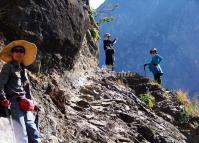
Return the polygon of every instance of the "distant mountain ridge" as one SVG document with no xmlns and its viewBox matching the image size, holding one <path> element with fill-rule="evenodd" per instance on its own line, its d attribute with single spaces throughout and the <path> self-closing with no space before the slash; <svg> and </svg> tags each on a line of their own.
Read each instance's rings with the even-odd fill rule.
<svg viewBox="0 0 199 143">
<path fill-rule="evenodd" d="M 195 0 L 173 0 L 172 3 L 167 0 L 130 0 L 108 0 L 97 10 L 99 10 L 106 5 L 113 4 L 119 4 L 119 8 L 113 11 L 101 15 L 101 17 L 108 16 L 114 16 L 115 20 L 111 23 L 103 24 L 101 28 L 101 36 L 106 32 L 112 33 L 113 37 L 118 37 L 118 42 L 116 48 L 116 70 L 121 71 L 123 70 L 128 71 L 128 70 L 137 72 L 143 75 L 143 64 L 150 61 L 149 49 L 153 47 L 157 47 L 160 53 L 164 58 L 162 65 L 165 73 L 164 78 L 164 82 L 167 87 L 175 89 L 181 88 L 188 91 L 193 95 L 199 93 L 199 80 L 198 76 L 199 70 L 199 24 L 199 17 L 196 15 L 199 11 L 199 1 Z M 104 64 L 104 54 L 101 44 L 101 54 L 100 61 L 101 65 Z M 150 75 L 148 71 L 146 75 Z"/>
</svg>

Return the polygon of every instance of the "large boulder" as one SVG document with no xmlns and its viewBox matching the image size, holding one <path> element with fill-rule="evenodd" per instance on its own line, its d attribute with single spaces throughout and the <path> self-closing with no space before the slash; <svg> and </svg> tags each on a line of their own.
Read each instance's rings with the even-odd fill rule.
<svg viewBox="0 0 199 143">
<path fill-rule="evenodd" d="M 89 18 L 89 4 L 87 0 L 14 0 L 16 1 L 8 0 L 1 0 L 0 7 L 0 32 L 7 40 L 7 42 L 18 39 L 24 39 L 28 40 L 37 44 L 39 48 L 39 54 L 37 63 L 40 63 L 44 68 L 40 70 L 49 70 L 55 68 L 60 69 L 60 67 L 67 69 L 72 69 L 75 63 L 78 54 L 82 46 L 83 40 L 91 37 L 85 35 L 89 35 L 88 31 L 91 26 Z M 94 49 L 94 52 L 90 53 L 95 57 L 97 56 L 97 46 L 91 42 L 91 44 L 87 43 L 87 44 L 84 48 Z M 87 40 L 91 41 L 92 39 Z"/>
</svg>

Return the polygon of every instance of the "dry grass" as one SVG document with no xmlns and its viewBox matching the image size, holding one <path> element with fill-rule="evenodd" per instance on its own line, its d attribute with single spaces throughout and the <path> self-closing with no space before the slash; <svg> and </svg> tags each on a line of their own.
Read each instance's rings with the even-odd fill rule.
<svg viewBox="0 0 199 143">
<path fill-rule="evenodd" d="M 176 91 L 177 98 L 178 102 L 184 106 L 184 109 L 187 113 L 188 114 L 191 116 L 198 116 L 199 114 L 199 109 L 198 104 L 199 102 L 197 101 L 191 102 L 188 97 L 188 93 L 180 89 L 181 90 Z"/>
<path fill-rule="evenodd" d="M 188 98 L 188 93 L 180 89 L 181 90 L 176 91 L 177 99 L 182 105 L 187 106 L 191 103 L 189 99 Z"/>
<path fill-rule="evenodd" d="M 191 102 L 193 107 L 196 112 L 197 116 L 199 116 L 199 99 L 195 98 L 193 98 Z"/>
</svg>

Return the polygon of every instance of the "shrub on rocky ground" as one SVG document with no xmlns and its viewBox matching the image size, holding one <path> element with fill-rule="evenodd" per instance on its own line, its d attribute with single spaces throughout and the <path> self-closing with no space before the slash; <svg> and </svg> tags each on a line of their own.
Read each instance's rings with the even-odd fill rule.
<svg viewBox="0 0 199 143">
<path fill-rule="evenodd" d="M 144 102 L 149 109 L 152 109 L 155 105 L 155 99 L 150 93 L 146 93 L 146 94 L 141 95 L 140 100 Z"/>
</svg>

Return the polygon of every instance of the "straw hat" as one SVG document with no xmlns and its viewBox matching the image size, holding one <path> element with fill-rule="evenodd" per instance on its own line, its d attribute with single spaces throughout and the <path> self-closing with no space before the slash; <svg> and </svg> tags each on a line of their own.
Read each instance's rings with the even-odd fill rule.
<svg viewBox="0 0 199 143">
<path fill-rule="evenodd" d="M 20 46 L 25 48 L 25 54 L 24 58 L 22 62 L 25 66 L 29 66 L 30 65 L 35 61 L 37 52 L 37 48 L 35 44 L 24 40 L 17 40 L 15 41 L 14 41 L 9 44 L 3 48 L 0 52 L 0 59 L 7 63 L 11 61 L 12 61 L 11 53 L 11 49 L 17 46 Z"/>
</svg>

